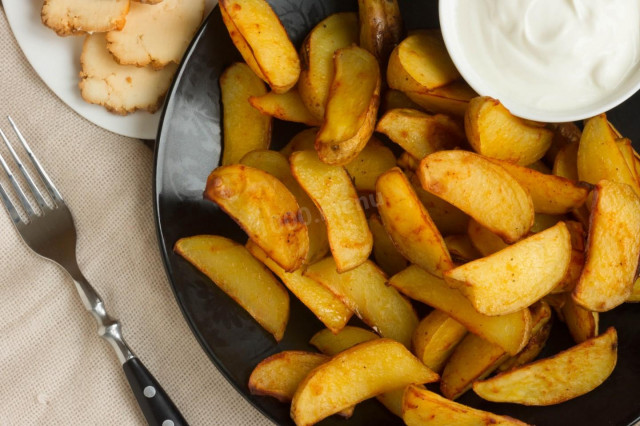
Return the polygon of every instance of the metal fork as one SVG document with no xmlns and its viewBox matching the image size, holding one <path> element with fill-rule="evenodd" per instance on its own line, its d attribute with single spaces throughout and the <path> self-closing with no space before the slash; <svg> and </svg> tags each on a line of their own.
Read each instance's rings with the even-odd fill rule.
<svg viewBox="0 0 640 426">
<path fill-rule="evenodd" d="M 35 253 L 56 263 L 67 271 L 71 277 L 86 309 L 92 313 L 98 324 L 98 334 L 108 342 L 116 353 L 139 405 L 149 425 L 156 426 L 175 426 L 187 424 L 177 408 L 157 381 L 130 349 L 123 339 L 119 322 L 107 314 L 103 300 L 82 274 L 76 261 L 76 232 L 71 213 L 59 192 L 40 164 L 13 120 L 7 117 L 11 125 L 53 202 L 51 207 L 46 201 L 6 136 L 0 128 L 0 135 L 14 160 L 39 208 L 39 213 L 34 209 L 3 157 L 0 154 L 0 162 L 27 216 L 27 220 L 23 221 L 1 183 L 0 186 L 0 198 L 20 235 L 24 241 Z"/>
</svg>

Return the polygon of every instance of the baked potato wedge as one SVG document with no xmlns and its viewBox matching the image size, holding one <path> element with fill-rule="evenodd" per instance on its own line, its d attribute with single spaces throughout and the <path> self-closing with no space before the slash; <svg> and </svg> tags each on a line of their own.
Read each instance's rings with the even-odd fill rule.
<svg viewBox="0 0 640 426">
<path fill-rule="evenodd" d="M 326 362 L 330 359 L 327 355 L 301 351 L 284 351 L 266 358 L 257 365 L 252 372 L 250 377 L 248 386 L 251 393 L 255 395 L 262 395 L 271 396 L 282 402 L 290 402 L 296 390 L 300 383 L 313 369 Z M 355 407 L 351 406 L 335 414 L 337 414 L 345 418 L 349 418 L 353 413 Z"/>
<path fill-rule="evenodd" d="M 604 334 L 586 341 L 558 354 L 512 370 L 498 375 L 487 380 L 475 382 L 473 386 L 474 391 L 482 398 L 490 401 L 516 403 L 526 405 L 546 406 L 560 403 L 580 396 L 596 388 L 609 377 L 616 365 L 618 341 L 616 330 L 611 326 Z"/>
<path fill-rule="evenodd" d="M 399 252 L 411 262 L 436 275 L 441 276 L 443 272 L 453 268 L 453 263 L 443 238 L 425 208 L 420 202 L 403 172 L 398 168 L 393 168 L 380 176 L 377 181 L 376 187 L 378 211 L 385 229 Z"/>
<path fill-rule="evenodd" d="M 567 294 L 565 303 L 562 307 L 562 314 L 563 320 L 566 324 L 574 340 L 577 344 L 581 343 L 598 335 L 599 321 L 599 313 L 585 309 L 575 303 L 569 294 Z"/>
<path fill-rule="evenodd" d="M 637 278 L 634 283 L 631 295 L 629 297 L 626 301 L 631 303 L 635 303 L 640 302 L 640 278 Z"/>
<path fill-rule="evenodd" d="M 274 176 L 280 180 L 294 196 L 299 205 L 302 218 L 307 227 L 309 236 L 309 249 L 304 263 L 309 264 L 321 259 L 329 252 L 329 245 L 325 223 L 321 214 L 313 202 L 300 186 L 292 175 L 289 163 L 285 157 L 276 151 L 266 150 L 257 150 L 247 153 L 240 161 L 241 164 L 262 170 Z"/>
<path fill-rule="evenodd" d="M 359 191 L 375 191 L 375 186 L 377 178 L 383 173 L 395 166 L 396 160 L 392 151 L 384 145 L 375 143 L 376 139 L 371 139 L 364 148 L 352 161 L 345 165 L 346 170 L 352 179 L 355 187 Z"/>
<path fill-rule="evenodd" d="M 417 174 L 424 189 L 454 205 L 509 243 L 515 242 L 527 234 L 534 222 L 534 210 L 530 194 L 503 168 L 477 154 L 459 150 L 457 151 L 441 151 L 427 156 L 421 162 Z"/>
<path fill-rule="evenodd" d="M 266 267 L 257 260 L 241 245 L 224 237 L 205 235 L 200 235 L 179 239 L 174 246 L 174 251 L 185 259 L 213 281 L 216 285 L 248 312 L 254 319 L 278 341 L 282 339 L 289 316 L 289 297 L 287 291 L 277 280 Z M 263 296 L 269 294 L 268 299 Z"/>
<path fill-rule="evenodd" d="M 542 173 L 530 168 L 520 166 L 501 160 L 492 160 L 507 170 L 508 173 L 524 188 L 528 191 L 532 199 L 534 210 L 537 213 L 556 215 L 568 213 L 574 209 L 581 207 L 585 202 L 590 190 L 590 186 L 561 177 Z"/>
<path fill-rule="evenodd" d="M 435 309 L 419 322 L 414 332 L 412 340 L 414 354 L 428 367 L 436 373 L 440 373 L 446 362 L 458 343 L 467 335 L 467 329 L 461 324 L 442 311 Z"/>
<path fill-rule="evenodd" d="M 487 340 L 500 346 L 511 355 L 517 354 L 527 343 L 531 335 L 532 322 L 530 311 L 526 309 L 507 315 L 487 316 L 476 311 L 467 298 L 459 291 L 448 286 L 443 279 L 436 277 L 417 266 L 413 265 L 389 279 L 389 284 L 408 297 L 426 304 L 444 312 L 463 325 L 471 332 Z"/>
<path fill-rule="evenodd" d="M 324 121 L 317 136 L 316 143 L 320 143 L 334 145 L 351 139 L 365 123 L 367 114 L 370 108 L 371 100 L 376 92 L 379 94 L 380 80 L 380 69 L 374 56 L 362 48 L 354 46 L 337 49 L 334 56 L 334 67 L 335 71 L 330 88 L 325 111 Z"/>
<path fill-rule="evenodd" d="M 311 425 L 343 409 L 384 392 L 394 390 L 413 383 L 419 384 L 432 382 L 438 380 L 438 375 L 427 368 L 401 344 L 390 339 L 377 339 L 354 346 L 335 356 L 329 361 L 313 370 L 300 384 L 293 398 L 290 415 L 298 426 L 306 426 Z"/>
<path fill-rule="evenodd" d="M 287 272 L 300 268 L 306 258 L 309 248 L 309 236 L 296 199 L 283 183 L 271 174 L 258 169 L 238 164 L 238 165 L 223 166 L 216 169 L 208 176 L 204 197 L 214 202 L 241 226 L 253 241 Z M 245 206 L 254 204 L 260 208 L 248 209 Z"/>
<path fill-rule="evenodd" d="M 269 92 L 263 95 L 249 97 L 249 103 L 255 108 L 263 114 L 269 116 L 285 121 L 302 123 L 311 126 L 318 126 L 322 124 L 322 121 L 311 114 L 303 102 L 296 88 L 293 88 L 284 93 Z"/>
<path fill-rule="evenodd" d="M 640 200 L 630 186 L 612 181 L 602 180 L 596 186 L 591 212 L 590 224 L 584 269 L 572 293 L 574 301 L 586 309 L 594 311 L 607 311 L 623 303 L 631 294 L 634 282 L 637 277 L 638 262 L 640 257 Z"/>
<path fill-rule="evenodd" d="M 383 67 L 387 64 L 390 53 L 401 40 L 403 33 L 403 27 L 402 18 L 397 0 L 359 0 L 358 2 L 360 33 L 360 46 L 373 54 Z"/>
<path fill-rule="evenodd" d="M 373 239 L 367 221 L 356 191 L 347 172 L 343 167 L 328 165 L 320 161 L 315 151 L 300 151 L 292 154 L 290 158 L 292 173 L 298 182 L 311 198 L 322 213 L 326 224 L 330 248 L 339 271 L 343 272 L 352 269 L 366 261 L 372 249 Z"/>
<path fill-rule="evenodd" d="M 510 162 L 525 166 L 533 163 L 543 157 L 545 153 L 550 146 L 553 139 L 553 132 L 543 127 L 532 125 L 520 118 L 514 116 L 497 100 L 487 97 L 478 97 L 471 100 L 465 114 L 465 128 L 468 140 L 475 151 L 485 156 Z"/>
<path fill-rule="evenodd" d="M 376 131 L 384 134 L 395 143 L 399 145 L 407 152 L 417 159 L 421 159 L 434 152 L 445 149 L 452 149 L 464 143 L 465 139 L 464 132 L 456 122 L 448 116 L 440 114 L 432 115 L 414 109 L 395 109 L 385 113 L 379 121 L 376 127 Z"/>
<path fill-rule="evenodd" d="M 309 343 L 314 346 L 322 353 L 329 356 L 333 356 L 358 344 L 375 339 L 380 338 L 377 334 L 365 329 L 353 326 L 346 326 L 337 333 L 333 333 L 329 328 L 321 330 L 312 336 Z"/>
<path fill-rule="evenodd" d="M 612 129 L 605 115 L 601 114 L 586 121 L 577 152 L 577 167 L 579 179 L 592 184 L 596 184 L 603 179 L 629 185 L 637 195 L 640 195 L 640 187 L 638 181 L 634 179 L 634 175 L 628 167 L 624 157 L 616 143 L 617 135 Z"/>
<path fill-rule="evenodd" d="M 337 296 L 363 321 L 383 337 L 391 338 L 409 347 L 414 330 L 418 322 L 417 316 L 410 302 L 400 295 L 397 290 L 387 285 L 387 277 L 374 263 L 368 260 L 356 268 L 346 272 L 338 273 L 334 259 L 329 257 L 308 267 L 303 275 L 315 280 L 329 289 Z"/>
<path fill-rule="evenodd" d="M 336 333 L 343 329 L 351 317 L 353 313 L 344 303 L 325 287 L 313 280 L 302 275 L 301 269 L 291 272 L 286 272 L 278 264 L 268 257 L 266 253 L 251 240 L 249 240 L 246 245 L 247 250 L 257 259 L 266 265 L 303 304 L 308 307 L 324 325 L 333 332 Z"/>
<path fill-rule="evenodd" d="M 398 251 L 393 242 L 386 231 L 378 214 L 374 213 L 369 217 L 368 224 L 373 236 L 373 254 L 377 265 L 389 276 L 401 271 L 408 266 L 408 262 L 404 256 Z"/>
<path fill-rule="evenodd" d="M 459 117 L 464 117 L 469 104 L 470 100 L 478 96 L 476 92 L 463 80 L 457 80 L 444 86 L 426 92 L 414 91 L 407 91 L 406 94 L 409 99 L 418 105 L 423 109 L 432 113 L 438 113 L 447 114 Z"/>
<path fill-rule="evenodd" d="M 290 402 L 300 382 L 315 368 L 328 361 L 330 357 L 322 354 L 300 351 L 284 351 L 275 354 L 263 360 L 255 367 L 250 376 L 248 386 L 251 394 L 271 396 L 282 402 Z"/>
<path fill-rule="evenodd" d="M 428 390 L 411 385 L 406 389 L 403 400 L 403 420 L 407 426 L 444 426 L 457 425 L 480 426 L 490 425 L 499 426 L 524 426 L 526 424 L 510 417 L 497 415 L 489 412 L 479 410 L 454 402 Z"/>
<path fill-rule="evenodd" d="M 264 0 L 220 0 L 219 4 L 224 23 L 232 36 L 232 40 L 249 66 L 253 69 L 257 76 L 266 81 L 275 93 L 285 93 L 294 86 L 298 80 L 301 69 L 298 54 L 279 18 L 272 9 L 268 2 Z"/>
<path fill-rule="evenodd" d="M 538 302 L 530 307 L 533 325 L 531 338 L 525 347 L 516 355 L 508 359 L 499 365 L 498 371 L 507 371 L 511 369 L 528 363 L 532 361 L 537 357 L 544 347 L 550 334 L 552 322 L 551 321 L 551 306 L 544 300 Z"/>
<path fill-rule="evenodd" d="M 234 63 L 223 72 L 220 78 L 221 99 L 223 110 L 223 142 L 222 165 L 237 164 L 246 153 L 258 149 L 268 149 L 271 138 L 271 117 L 262 114 L 248 103 L 249 96 L 260 96 L 266 94 L 266 89 L 264 84 L 245 63 Z M 250 121 L 251 126 L 244 125 Z"/>
<path fill-rule="evenodd" d="M 446 85 L 460 78 L 460 74 L 449 56 L 441 34 L 439 30 L 419 30 L 413 32 L 401 42 L 391 53 L 387 70 L 387 80 L 390 88 L 407 92 L 426 92 Z"/>
<path fill-rule="evenodd" d="M 482 380 L 498 368 L 509 356 L 500 346 L 490 342 L 472 333 L 466 335 L 462 341 L 456 346 L 453 352 L 447 361 L 441 376 L 440 385 L 440 389 L 443 395 L 447 398 L 453 400 L 457 398 L 470 389 L 475 380 Z"/>
<path fill-rule="evenodd" d="M 504 315 L 517 312 L 528 307 L 552 291 L 566 274 L 570 263 L 572 247 L 570 234 L 563 221 L 553 227 L 525 239 L 487 257 L 470 262 L 444 273 L 445 281 L 451 286 L 458 289 L 467 297 L 478 312 L 488 315 Z"/>
<path fill-rule="evenodd" d="M 577 155 L 579 144 L 577 143 L 573 143 L 567 145 L 558 151 L 554 159 L 552 173 L 555 175 L 575 181 L 579 179 L 577 164 Z"/>
<path fill-rule="evenodd" d="M 330 87 L 334 76 L 334 51 L 358 43 L 358 17 L 356 13 L 350 12 L 332 14 L 316 25 L 308 35 L 303 43 L 300 54 L 302 66 L 298 87 L 302 99 L 309 111 L 319 119 L 323 119 L 325 114 L 325 108 L 329 94 Z"/>
</svg>

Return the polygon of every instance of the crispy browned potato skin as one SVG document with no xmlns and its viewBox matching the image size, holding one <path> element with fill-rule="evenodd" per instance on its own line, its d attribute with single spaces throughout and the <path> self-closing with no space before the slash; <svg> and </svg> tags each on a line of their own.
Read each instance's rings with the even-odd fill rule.
<svg viewBox="0 0 640 426">
<path fill-rule="evenodd" d="M 265 0 L 221 0 L 219 5 L 222 12 L 223 20 L 232 36 L 232 40 L 249 65 L 259 77 L 267 82 L 275 93 L 285 93 L 297 83 L 301 71 L 300 60 L 297 52 L 279 18 Z M 265 43 L 265 39 L 269 40 L 269 43 Z"/>
<path fill-rule="evenodd" d="M 259 246 L 277 263 L 287 272 L 296 270 L 303 264 L 309 249 L 309 237 L 307 228 L 300 213 L 298 203 L 290 191 L 275 177 L 261 170 L 238 164 L 216 168 L 208 177 L 204 197 L 214 202 L 240 225 L 254 242 Z M 249 205 L 261 205 L 262 209 L 245 209 Z"/>
<path fill-rule="evenodd" d="M 360 46 L 372 53 L 378 60 L 385 70 L 390 53 L 401 40 L 403 33 L 403 25 L 402 18 L 397 0 L 359 0 Z"/>
</svg>

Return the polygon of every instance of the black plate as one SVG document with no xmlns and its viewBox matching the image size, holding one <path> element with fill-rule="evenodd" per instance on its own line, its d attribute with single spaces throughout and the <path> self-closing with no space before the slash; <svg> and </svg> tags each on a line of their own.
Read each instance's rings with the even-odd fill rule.
<svg viewBox="0 0 640 426">
<path fill-rule="evenodd" d="M 309 339 L 323 325 L 292 296 L 291 317 L 283 340 L 278 344 L 241 308 L 201 274 L 172 252 L 175 241 L 182 237 L 198 234 L 219 234 L 244 243 L 246 236 L 232 220 L 212 203 L 203 201 L 202 194 L 208 173 L 219 164 L 221 149 L 221 134 L 218 78 L 225 66 L 242 59 L 231 42 L 217 8 L 210 15 L 188 51 L 168 96 L 156 144 L 155 175 L 155 214 L 162 255 L 177 300 L 193 332 L 215 365 L 249 401 L 271 419 L 280 424 L 291 424 L 288 405 L 271 398 L 249 395 L 246 384 L 251 371 L 260 360 L 276 352 L 289 349 L 314 350 L 308 344 Z M 640 379 L 640 306 L 628 304 L 601 316 L 600 329 L 615 325 L 619 335 L 619 360 L 614 373 L 603 385 L 585 396 L 551 407 L 530 407 L 485 402 L 469 392 L 459 400 L 478 408 L 512 416 L 527 422 L 542 425 L 629 425 L 640 416 L 640 403 L 636 393 Z M 357 9 L 356 0 L 271 0 L 272 4 L 297 47 L 312 27 L 330 13 Z M 437 1 L 400 0 L 400 4 L 407 29 L 438 27 Z M 332 417 L 321 424 L 383 425 L 403 424 L 373 399 L 358 405 L 350 422 Z M 640 96 L 637 95 L 609 114 L 610 119 L 624 135 L 634 140 L 640 140 L 640 121 L 636 118 L 640 107 Z M 572 343 L 564 327 L 559 325 L 553 328 L 552 336 L 542 356 L 547 356 L 569 347 Z M 274 126 L 272 147 L 277 149 L 302 127 L 277 121 Z"/>
</svg>

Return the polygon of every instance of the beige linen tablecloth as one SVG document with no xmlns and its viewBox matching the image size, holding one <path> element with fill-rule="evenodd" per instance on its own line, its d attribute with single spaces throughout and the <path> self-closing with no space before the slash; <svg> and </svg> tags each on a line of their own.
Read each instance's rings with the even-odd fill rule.
<svg viewBox="0 0 640 426">
<path fill-rule="evenodd" d="M 12 115 L 62 192 L 74 215 L 79 237 L 77 258 L 85 275 L 103 297 L 110 313 L 121 320 L 125 336 L 131 346 L 165 388 L 192 425 L 264 425 L 271 424 L 246 402 L 225 380 L 203 352 L 188 328 L 171 293 L 158 252 L 152 210 L 152 151 L 139 141 L 115 135 L 88 122 L 67 107 L 41 82 L 20 51 L 9 29 L 4 13 L 0 7 L 0 128 L 11 135 L 5 115 Z M 36 256 L 22 243 L 4 211 L 0 209 L 0 371 L 0 425 L 138 425 L 144 422 L 118 362 L 107 343 L 97 336 L 95 322 L 82 306 L 71 281 L 53 264 Z M 0 151 L 8 159 L 4 145 Z M 0 182 L 7 185 L 3 173 Z"/>
</svg>

